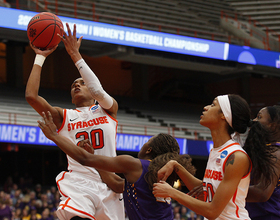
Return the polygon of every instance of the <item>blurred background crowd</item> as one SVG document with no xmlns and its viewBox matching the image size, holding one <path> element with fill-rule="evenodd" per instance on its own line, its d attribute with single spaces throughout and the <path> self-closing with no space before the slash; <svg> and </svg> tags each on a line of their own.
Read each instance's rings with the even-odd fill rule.
<svg viewBox="0 0 280 220">
<path fill-rule="evenodd" d="M 9 176 L 6 180 L 3 186 L 0 186 L 0 220 L 58 220 L 56 213 L 56 210 L 59 204 L 60 198 L 59 192 L 56 186 L 45 186 L 39 183 L 35 184 L 34 185 L 32 176 L 20 177 L 18 182 L 14 180 L 13 176 Z M 194 212 L 183 206 L 175 201 L 172 201 L 173 210 L 174 214 L 174 220 L 201 220 L 204 218 L 198 215 Z M 5 216 L 10 216 L 9 218 Z"/>
</svg>

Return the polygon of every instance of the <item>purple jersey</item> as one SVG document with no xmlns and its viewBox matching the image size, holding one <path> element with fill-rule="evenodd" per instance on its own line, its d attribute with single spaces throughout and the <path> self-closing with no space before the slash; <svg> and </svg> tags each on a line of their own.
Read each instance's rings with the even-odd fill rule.
<svg viewBox="0 0 280 220">
<path fill-rule="evenodd" d="M 268 201 L 259 203 L 246 203 L 246 209 L 248 210 L 250 218 L 253 220 L 254 219 L 268 219 L 267 217 L 271 217 L 269 219 L 276 220 L 280 220 L 280 179 L 279 179 L 276 187 L 275 188 L 273 193 Z"/>
<path fill-rule="evenodd" d="M 130 220 L 173 220 L 173 213 L 171 204 L 164 202 L 157 202 L 156 199 L 149 188 L 148 184 L 145 180 L 145 175 L 148 171 L 148 167 L 151 161 L 145 160 L 140 160 L 142 164 L 143 170 L 140 178 L 133 184 L 131 184 L 125 181 L 125 189 L 123 194 L 125 207 L 127 214 Z"/>
</svg>

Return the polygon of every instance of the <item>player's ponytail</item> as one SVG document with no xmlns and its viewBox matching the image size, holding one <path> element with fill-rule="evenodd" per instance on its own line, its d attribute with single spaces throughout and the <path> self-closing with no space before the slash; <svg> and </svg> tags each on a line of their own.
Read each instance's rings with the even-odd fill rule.
<svg viewBox="0 0 280 220">
<path fill-rule="evenodd" d="M 269 141 L 268 139 L 269 135 L 269 131 L 263 125 L 257 121 L 251 121 L 251 125 L 249 133 L 244 145 L 244 149 L 247 153 L 251 159 L 253 168 L 252 170 L 251 177 L 253 184 L 257 184 L 262 180 L 265 187 L 270 185 L 274 175 L 276 175 L 274 169 L 276 157 L 271 154 L 275 151 L 275 147 L 268 146 Z"/>
</svg>

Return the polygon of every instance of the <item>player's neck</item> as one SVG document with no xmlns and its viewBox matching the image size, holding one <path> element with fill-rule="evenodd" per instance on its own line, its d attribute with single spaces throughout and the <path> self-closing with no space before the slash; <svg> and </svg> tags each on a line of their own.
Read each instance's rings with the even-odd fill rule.
<svg viewBox="0 0 280 220">
<path fill-rule="evenodd" d="M 212 134 L 212 138 L 214 145 L 213 147 L 216 148 L 221 146 L 229 140 L 231 139 L 231 137 L 226 131 L 226 133 L 222 135 L 221 133 L 210 133 Z"/>
<path fill-rule="evenodd" d="M 83 107 L 89 107 L 93 105 L 94 105 L 94 101 L 90 100 L 92 101 L 88 101 L 80 102 L 75 104 L 76 108 Z"/>
<path fill-rule="evenodd" d="M 139 159 L 149 160 L 150 161 L 153 159 L 148 155 L 144 156 L 146 157 L 140 158 Z"/>
</svg>

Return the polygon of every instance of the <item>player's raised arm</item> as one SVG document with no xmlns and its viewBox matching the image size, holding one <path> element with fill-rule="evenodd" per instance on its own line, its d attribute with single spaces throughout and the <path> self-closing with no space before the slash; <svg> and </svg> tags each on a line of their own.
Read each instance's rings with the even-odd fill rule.
<svg viewBox="0 0 280 220">
<path fill-rule="evenodd" d="M 31 48 L 35 51 L 36 54 L 34 63 L 29 78 L 27 82 L 25 93 L 25 97 L 27 101 L 41 116 L 43 111 L 44 112 L 50 111 L 53 116 L 54 120 L 54 124 L 55 123 L 57 127 L 60 127 L 62 122 L 63 116 L 63 110 L 60 108 L 51 106 L 43 97 L 39 96 L 38 92 L 39 92 L 40 83 L 42 67 L 46 57 L 52 53 L 57 47 L 57 46 L 51 49 L 45 50 L 43 51 L 37 48 L 30 44 Z"/>
<path fill-rule="evenodd" d="M 63 29 L 64 37 L 60 36 L 63 42 L 68 53 L 75 64 L 81 75 L 83 79 L 93 98 L 98 101 L 98 102 L 106 111 L 109 114 L 113 117 L 116 118 L 117 113 L 118 109 L 118 105 L 115 99 L 114 99 L 105 91 L 104 90 L 98 78 L 82 58 L 82 57 L 79 51 L 80 45 L 81 45 L 82 37 L 80 37 L 77 41 L 76 34 L 76 25 L 74 25 L 73 34 L 72 33 L 68 24 L 67 22 L 66 24 L 67 30 L 67 34 Z"/>
</svg>

